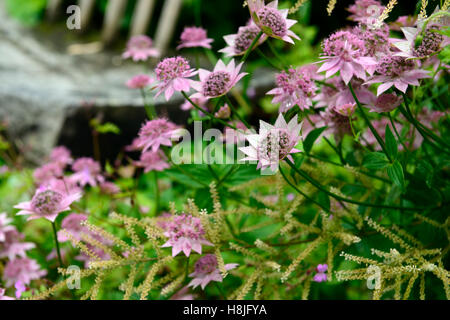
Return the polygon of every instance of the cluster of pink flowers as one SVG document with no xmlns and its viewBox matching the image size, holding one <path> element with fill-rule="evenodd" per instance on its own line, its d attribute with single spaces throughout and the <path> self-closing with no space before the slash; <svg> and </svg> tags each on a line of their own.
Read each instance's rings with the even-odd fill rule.
<svg viewBox="0 0 450 320">
<path fill-rule="evenodd" d="M 219 270 L 216 256 L 212 254 L 207 254 L 197 260 L 194 267 L 195 269 L 193 273 L 188 275 L 193 278 L 187 286 L 195 288 L 200 285 L 203 290 L 210 281 L 222 282 L 223 278 Z M 225 270 L 230 270 L 236 268 L 239 264 L 225 264 Z"/>
<path fill-rule="evenodd" d="M 160 53 L 158 49 L 154 48 L 152 39 L 147 36 L 143 35 L 139 35 L 131 38 L 127 44 L 127 48 L 122 57 L 125 59 L 132 58 L 133 61 L 145 61 L 152 57 L 159 57 Z"/>
<path fill-rule="evenodd" d="M 198 27 L 185 27 L 180 37 L 181 41 L 180 45 L 177 46 L 177 50 L 184 48 L 202 47 L 204 48 L 211 49 L 211 44 L 213 41 L 213 39 L 207 38 L 207 32 L 204 28 Z"/>
<path fill-rule="evenodd" d="M 205 239 L 205 232 L 200 219 L 186 214 L 173 216 L 169 223 L 167 223 L 164 234 L 169 240 L 161 246 L 164 247 L 172 247 L 172 256 L 176 256 L 182 251 L 186 256 L 190 255 L 192 250 L 200 254 L 202 253 L 202 245 L 212 246 L 213 244 Z"/>
</svg>

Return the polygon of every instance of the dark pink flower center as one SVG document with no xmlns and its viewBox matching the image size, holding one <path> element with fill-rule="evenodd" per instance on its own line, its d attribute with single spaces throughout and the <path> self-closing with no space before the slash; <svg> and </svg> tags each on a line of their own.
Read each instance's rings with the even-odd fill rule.
<svg viewBox="0 0 450 320">
<path fill-rule="evenodd" d="M 203 84 L 203 92 L 204 96 L 216 97 L 220 96 L 224 94 L 228 91 L 229 87 L 228 87 L 231 80 L 231 76 L 228 72 L 224 71 L 211 72 L 206 79 Z"/>
<path fill-rule="evenodd" d="M 217 269 L 217 260 L 214 254 L 207 254 L 198 260 L 195 264 L 195 272 L 201 274 L 209 274 L 213 272 Z"/>
<path fill-rule="evenodd" d="M 258 152 L 263 158 L 267 158 L 273 161 L 282 160 L 288 155 L 292 148 L 291 144 L 291 140 L 289 134 L 286 129 L 275 129 L 270 132 L 263 138 L 258 147 Z"/>
<path fill-rule="evenodd" d="M 236 54 L 240 54 L 246 51 L 250 46 L 253 41 L 256 37 L 259 32 L 259 28 L 256 26 L 252 25 L 250 26 L 242 27 L 236 36 L 234 44 L 234 50 Z"/>
<path fill-rule="evenodd" d="M 280 12 L 276 9 L 265 6 L 259 10 L 257 14 L 260 20 L 261 25 L 270 29 L 274 35 L 280 37 L 284 37 L 287 32 L 287 27 L 285 19 L 281 16 Z"/>
<path fill-rule="evenodd" d="M 63 197 L 60 193 L 50 190 L 46 190 L 35 195 L 32 200 L 31 205 L 37 213 L 42 215 L 46 215 L 54 213 L 57 209 Z"/>
</svg>

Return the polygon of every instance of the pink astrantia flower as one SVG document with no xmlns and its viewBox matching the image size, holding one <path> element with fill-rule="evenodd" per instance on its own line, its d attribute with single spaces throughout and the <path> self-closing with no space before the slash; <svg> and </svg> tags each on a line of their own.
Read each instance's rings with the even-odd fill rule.
<svg viewBox="0 0 450 320">
<path fill-rule="evenodd" d="M 200 254 L 202 251 L 202 245 L 212 246 L 213 244 L 205 239 L 204 235 L 205 233 L 200 219 L 183 213 L 182 215 L 174 216 L 168 226 L 168 230 L 163 234 L 170 239 L 161 247 L 172 247 L 172 256 L 175 256 L 182 251 L 186 256 L 190 255 L 192 250 Z"/>
<path fill-rule="evenodd" d="M 259 27 L 254 24 L 252 20 L 248 25 L 239 27 L 238 32 L 234 34 L 227 35 L 223 37 L 227 45 L 228 46 L 218 51 L 224 53 L 227 58 L 228 57 L 244 55 L 260 31 Z M 267 39 L 267 35 L 263 34 L 260 38 L 256 44 L 253 49 L 260 45 Z"/>
<path fill-rule="evenodd" d="M 317 273 L 315 275 L 314 274 L 313 281 L 318 282 L 323 282 L 327 281 L 327 276 L 325 272 L 327 271 L 328 267 L 328 265 L 326 264 L 318 264 L 316 268 Z"/>
<path fill-rule="evenodd" d="M 45 184 L 54 179 L 63 176 L 64 173 L 63 168 L 60 163 L 54 162 L 50 162 L 40 167 L 35 169 L 33 173 L 33 177 L 36 184 L 39 185 Z"/>
<path fill-rule="evenodd" d="M 184 287 L 171 296 L 169 300 L 194 300 L 195 296 L 194 294 L 190 293 L 189 292 L 189 288 L 190 287 L 186 286 Z"/>
<path fill-rule="evenodd" d="M 7 214 L 5 213 L 0 213 L 0 243 L 5 241 L 5 237 L 6 233 L 15 229 L 15 227 L 11 225 L 9 225 L 12 221 L 12 219 L 8 218 Z"/>
<path fill-rule="evenodd" d="M 204 28 L 198 27 L 185 27 L 181 35 L 181 44 L 176 47 L 177 51 L 183 48 L 200 47 L 211 49 L 211 44 L 214 40 L 207 37 L 207 32 Z"/>
<path fill-rule="evenodd" d="M 298 105 L 301 110 L 305 110 L 312 106 L 312 102 L 311 98 L 317 89 L 314 82 L 307 73 L 298 68 L 297 69 L 291 68 L 287 72 L 283 71 L 277 75 L 276 80 L 277 87 L 267 92 L 267 95 L 275 95 L 271 102 L 275 104 L 280 103 L 280 107 L 279 112 L 285 112 L 287 111 L 296 105 Z"/>
<path fill-rule="evenodd" d="M 376 0 L 356 0 L 354 4 L 350 5 L 347 9 L 351 14 L 348 18 L 350 20 L 363 23 L 367 25 L 371 25 L 375 24 L 377 20 L 379 15 L 383 12 L 384 8 L 380 2 Z"/>
<path fill-rule="evenodd" d="M 21 210 L 16 215 L 31 215 L 27 220 L 42 218 L 48 219 L 49 221 L 54 222 L 59 213 L 70 210 L 70 205 L 81 198 L 81 193 L 68 194 L 64 193 L 60 193 L 51 189 L 41 187 L 36 192 L 31 201 L 23 202 L 13 207 Z"/>
<path fill-rule="evenodd" d="M 419 86 L 419 79 L 426 78 L 430 78 L 429 71 L 418 69 L 416 63 L 403 57 L 389 55 L 385 55 L 379 62 L 376 69 L 376 75 L 367 81 L 366 84 L 380 83 L 377 90 L 377 95 L 380 95 L 393 86 L 404 93 L 406 92 L 408 85 Z"/>
<path fill-rule="evenodd" d="M 53 149 L 50 155 L 50 160 L 51 162 L 59 164 L 64 169 L 67 165 L 72 164 L 73 161 L 70 150 L 63 146 L 58 146 Z"/>
<path fill-rule="evenodd" d="M 394 93 L 383 93 L 377 97 L 373 104 L 369 104 L 368 106 L 371 110 L 373 112 L 381 113 L 385 112 L 389 112 L 393 110 L 399 106 L 402 102 L 403 98 L 398 96 Z"/>
<path fill-rule="evenodd" d="M 349 119 L 349 115 L 343 115 L 336 111 L 334 107 L 328 108 L 324 111 L 320 112 L 319 117 L 323 121 L 315 121 L 316 127 L 321 127 L 325 125 L 328 127 L 324 132 L 324 134 L 334 134 L 336 138 L 342 138 L 346 134 L 351 133 L 351 128 Z"/>
<path fill-rule="evenodd" d="M 149 151 L 142 153 L 139 161 L 135 161 L 134 164 L 137 166 L 142 167 L 144 168 L 144 172 L 157 171 L 162 171 L 165 169 L 169 168 L 169 163 L 168 165 L 167 159 L 163 152 L 159 150 L 155 152 Z"/>
<path fill-rule="evenodd" d="M 353 115 L 354 112 L 356 108 L 356 103 L 346 103 L 348 104 L 338 105 L 334 107 L 334 111 L 335 111 L 340 114 L 348 117 L 352 115 Z"/>
<path fill-rule="evenodd" d="M 128 80 L 126 84 L 128 88 L 133 89 L 142 89 L 146 87 L 152 83 L 155 80 L 150 77 L 144 74 L 140 74 L 133 77 L 129 80 Z"/>
<path fill-rule="evenodd" d="M 364 56 L 365 48 L 365 43 L 356 35 L 349 31 L 338 31 L 325 40 L 323 46 L 324 55 L 321 58 L 323 63 L 317 72 L 322 72 L 326 71 L 326 76 L 327 78 L 340 71 L 340 75 L 345 84 L 348 84 L 352 78 L 356 76 L 361 79 L 366 80 L 366 71 L 372 75 L 377 62 L 374 58 L 368 56 Z"/>
<path fill-rule="evenodd" d="M 131 58 L 135 61 L 145 61 L 151 57 L 160 57 L 160 51 L 153 47 L 152 39 L 147 36 L 143 35 L 138 35 L 133 37 L 128 41 L 126 50 L 122 56 L 125 59 Z"/>
<path fill-rule="evenodd" d="M 0 300 L 16 300 L 12 297 L 6 296 L 5 294 L 5 290 L 4 288 L 0 288 Z"/>
<path fill-rule="evenodd" d="M 161 145 L 168 146 L 172 146 L 172 138 L 176 136 L 179 129 L 175 124 L 163 118 L 151 120 L 146 122 L 141 128 L 138 135 L 138 139 L 136 146 L 144 152 L 148 151 L 150 148 L 154 153 L 159 149 Z"/>
<path fill-rule="evenodd" d="M 81 240 L 81 234 L 89 232 L 87 228 L 81 224 L 82 222 L 87 221 L 88 217 L 86 215 L 82 214 L 75 213 L 71 213 L 64 218 L 61 223 L 61 228 L 62 230 L 58 231 L 57 237 L 59 242 L 65 242 L 70 240 L 63 231 L 64 230 L 70 234 L 73 238 L 79 241 Z"/>
<path fill-rule="evenodd" d="M 207 284 L 212 281 L 222 282 L 223 278 L 218 268 L 217 257 L 213 254 L 208 254 L 198 259 L 194 267 L 196 271 L 188 275 L 193 278 L 188 285 L 188 286 L 195 288 L 200 285 L 203 291 Z M 225 265 L 225 270 L 230 270 L 235 268 L 239 265 L 234 263 Z"/>
<path fill-rule="evenodd" d="M 295 148 L 295 147 L 301 139 L 300 132 L 302 124 L 298 122 L 296 114 L 287 124 L 281 112 L 273 126 L 261 120 L 259 134 L 251 134 L 246 136 L 246 137 L 250 144 L 250 146 L 238 148 L 248 156 L 240 161 L 258 161 L 257 169 L 263 169 L 270 168 L 274 173 L 277 169 L 280 161 L 287 157 L 289 160 L 294 161 L 290 154 L 299 152 L 301 151 Z"/>
<path fill-rule="evenodd" d="M 30 250 L 35 248 L 35 244 L 30 242 L 21 242 L 25 236 L 22 234 L 20 234 L 15 228 L 6 232 L 4 241 L 0 241 L 0 258 L 7 258 L 11 260 L 17 257 L 26 257 L 26 251 Z"/>
<path fill-rule="evenodd" d="M 294 44 L 293 38 L 299 40 L 301 39 L 293 32 L 289 29 L 298 21 L 287 18 L 289 10 L 287 9 L 278 9 L 278 0 L 272 1 L 266 5 L 264 0 L 248 0 L 248 5 L 251 17 L 254 22 L 267 36 L 275 38 Z"/>
<path fill-rule="evenodd" d="M 387 24 L 383 23 L 379 27 L 375 28 L 370 28 L 365 25 L 361 24 L 353 28 L 352 31 L 358 38 L 364 41 L 363 55 L 371 57 L 377 57 L 388 53 L 390 48 L 389 35 L 389 28 Z"/>
<path fill-rule="evenodd" d="M 93 186 L 97 186 L 97 182 L 102 182 L 105 180 L 101 174 L 101 167 L 99 163 L 91 158 L 84 157 L 76 160 L 72 166 L 73 171 L 75 172 L 70 179 L 77 182 L 81 187 L 88 185 Z"/>
<path fill-rule="evenodd" d="M 222 96 L 229 92 L 236 84 L 240 80 L 249 73 L 239 73 L 243 63 L 236 66 L 234 60 L 233 58 L 227 66 L 220 59 L 212 72 L 204 69 L 199 69 L 199 75 L 200 81 L 193 83 L 193 88 L 198 92 L 191 96 L 193 98 L 205 98 L 209 99 Z"/>
<path fill-rule="evenodd" d="M 228 119 L 231 115 L 231 110 L 227 103 L 223 105 L 214 115 L 216 118 L 223 119 Z"/>
<path fill-rule="evenodd" d="M 100 190 L 103 194 L 112 195 L 116 194 L 120 192 L 120 188 L 115 184 L 113 182 L 105 181 L 100 184 Z"/>
<path fill-rule="evenodd" d="M 31 280 L 39 279 L 47 274 L 47 271 L 39 269 L 40 267 L 35 260 L 24 257 L 25 258 L 19 258 L 8 261 L 4 269 L 3 275 L 3 279 L 6 283 L 5 282 L 6 287 L 13 286 L 16 282 L 20 281 L 26 285 L 30 284 Z"/>
<path fill-rule="evenodd" d="M 158 81 L 157 88 L 158 90 L 155 96 L 155 98 L 164 92 L 167 101 L 171 98 L 175 91 L 181 92 L 182 91 L 186 92 L 189 91 L 192 85 L 193 81 L 189 79 L 187 79 L 197 74 L 197 71 L 190 67 L 189 63 L 184 57 L 178 56 L 174 57 L 166 58 L 159 63 L 155 69 L 156 77 Z"/>
</svg>

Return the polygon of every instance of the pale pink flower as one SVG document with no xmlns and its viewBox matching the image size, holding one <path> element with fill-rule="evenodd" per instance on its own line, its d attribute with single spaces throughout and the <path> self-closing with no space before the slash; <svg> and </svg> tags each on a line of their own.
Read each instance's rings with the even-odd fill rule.
<svg viewBox="0 0 450 320">
<path fill-rule="evenodd" d="M 349 117 L 353 114 L 356 108 L 356 103 L 346 103 L 348 104 L 338 105 L 334 107 L 334 111 L 342 115 Z"/>
<path fill-rule="evenodd" d="M 192 250 L 200 254 L 202 251 L 202 245 L 212 246 L 212 243 L 205 239 L 205 232 L 200 219 L 186 214 L 181 214 L 173 217 L 172 221 L 168 224 L 168 230 L 163 234 L 170 239 L 161 247 L 172 247 L 172 256 L 175 256 L 182 251 L 187 257 L 190 255 Z"/>
<path fill-rule="evenodd" d="M 383 93 L 377 97 L 373 104 L 369 104 L 368 106 L 371 110 L 373 112 L 381 113 L 385 112 L 389 112 L 393 110 L 399 106 L 402 102 L 403 98 L 398 96 L 394 93 Z"/>
<path fill-rule="evenodd" d="M 34 180 L 37 185 L 41 185 L 47 183 L 52 180 L 56 178 L 62 177 L 64 173 L 63 168 L 60 163 L 54 162 L 50 162 L 38 168 L 37 167 L 33 173 L 33 176 Z"/>
<path fill-rule="evenodd" d="M 152 83 L 155 80 L 150 77 L 144 74 L 140 74 L 133 77 L 129 80 L 128 80 L 126 84 L 128 88 L 133 89 L 142 89 L 146 87 Z"/>
<path fill-rule="evenodd" d="M 103 194 L 112 195 L 116 194 L 120 192 L 120 188 L 115 184 L 112 182 L 105 181 L 100 184 L 100 189 Z"/>
<path fill-rule="evenodd" d="M 58 192 L 62 194 L 67 194 L 82 193 L 82 189 L 78 186 L 76 181 L 74 181 L 69 177 L 70 178 L 64 177 L 60 178 L 62 179 L 52 179 L 47 182 L 40 185 L 41 188 L 47 188 Z"/>
<path fill-rule="evenodd" d="M 74 173 L 70 178 L 72 181 L 76 181 L 81 187 L 88 185 L 93 186 L 97 186 L 97 182 L 103 182 L 104 178 L 101 174 L 101 167 L 99 163 L 91 158 L 84 157 L 76 160 L 72 166 Z"/>
<path fill-rule="evenodd" d="M 57 233 L 58 241 L 65 242 L 70 240 L 62 230 L 64 230 L 70 234 L 74 239 L 80 241 L 82 233 L 90 233 L 86 227 L 81 224 L 89 218 L 85 214 L 71 213 L 64 218 L 61 223 L 61 230 Z"/>
<path fill-rule="evenodd" d="M 9 225 L 12 221 L 12 219 L 8 218 L 8 217 L 7 213 L 0 213 L 0 243 L 5 241 L 5 236 L 6 232 L 10 231 L 15 229 L 15 227 L 11 225 Z"/>
<path fill-rule="evenodd" d="M 151 57 L 160 57 L 160 51 L 153 47 L 152 39 L 147 36 L 143 35 L 138 35 L 133 37 L 128 41 L 126 50 L 122 56 L 125 59 L 131 58 L 135 61 L 145 61 Z"/>
<path fill-rule="evenodd" d="M 139 147 L 140 141 L 139 137 L 135 137 L 130 145 L 125 146 L 125 150 L 129 152 L 138 151 L 142 148 Z"/>
<path fill-rule="evenodd" d="M 193 81 L 189 79 L 187 79 L 197 74 L 197 71 L 190 67 L 189 62 L 184 57 L 179 56 L 175 57 L 166 58 L 159 63 L 155 69 L 156 77 L 158 81 L 157 88 L 158 90 L 155 96 L 156 99 L 163 91 L 167 101 L 171 98 L 175 91 L 180 92 L 184 91 L 185 92 L 189 91 L 192 85 Z"/>
<path fill-rule="evenodd" d="M 278 9 L 278 0 L 272 1 L 266 5 L 264 0 L 249 0 L 248 5 L 251 17 L 254 22 L 267 36 L 275 38 L 294 44 L 293 38 L 299 40 L 301 39 L 293 32 L 289 29 L 298 21 L 287 18 L 289 10 L 287 9 Z"/>
<path fill-rule="evenodd" d="M 12 297 L 6 296 L 5 294 L 5 290 L 4 288 L 0 288 L 0 300 L 16 300 Z"/>
<path fill-rule="evenodd" d="M 193 83 L 192 87 L 198 92 L 190 97 L 192 98 L 206 98 L 210 99 L 222 96 L 229 92 L 247 73 L 239 73 L 243 63 L 241 63 L 235 67 L 235 62 L 233 58 L 227 66 L 220 59 L 212 72 L 204 69 L 199 69 L 199 75 L 200 81 Z"/>
<path fill-rule="evenodd" d="M 16 299 L 20 299 L 23 293 L 27 291 L 27 289 L 23 282 L 19 280 L 19 281 L 16 282 L 14 286 L 16 290 L 15 295 L 16 295 Z"/>
<path fill-rule="evenodd" d="M 228 104 L 224 104 L 214 115 L 216 118 L 223 119 L 228 119 L 231 115 L 231 110 Z"/>
<path fill-rule="evenodd" d="M 277 87 L 267 92 L 267 95 L 275 95 L 271 102 L 274 104 L 280 103 L 279 112 L 285 112 L 287 111 L 296 105 L 302 110 L 309 109 L 312 105 L 312 101 L 311 99 L 314 95 L 317 88 L 314 82 L 307 73 L 298 68 L 297 69 L 291 68 L 287 71 L 283 71 L 277 75 L 276 80 Z"/>
<path fill-rule="evenodd" d="M 365 50 L 365 42 L 356 35 L 349 31 L 338 31 L 325 40 L 323 46 L 324 55 L 321 58 L 323 63 L 318 72 L 326 71 L 326 76 L 327 78 L 340 71 L 340 75 L 345 84 L 348 84 L 352 78 L 356 76 L 361 79 L 366 80 L 366 72 L 372 75 L 377 62 L 374 58 L 368 56 L 364 56 Z"/>
<path fill-rule="evenodd" d="M 0 241 L 0 259 L 6 257 L 11 260 L 17 257 L 26 257 L 26 251 L 30 250 L 35 248 L 35 244 L 30 242 L 21 242 L 25 236 L 20 233 L 14 228 L 6 232 L 4 241 Z"/>
<path fill-rule="evenodd" d="M 326 264 L 318 264 L 316 268 L 317 273 L 315 275 L 314 274 L 313 281 L 318 282 L 323 282 L 327 281 L 327 276 L 325 272 L 327 271 L 328 267 L 328 265 Z"/>
<path fill-rule="evenodd" d="M 429 72 L 425 70 L 417 69 L 417 64 L 413 61 L 399 56 L 385 55 L 380 61 L 377 66 L 375 75 L 365 83 L 368 84 L 380 83 L 377 90 L 377 95 L 380 95 L 393 86 L 404 93 L 406 92 L 408 85 L 419 86 L 419 79 L 426 78 L 430 78 Z"/>
<path fill-rule="evenodd" d="M 278 169 L 279 161 L 287 157 L 291 161 L 293 161 L 291 153 L 301 152 L 295 147 L 301 139 L 300 132 L 302 124 L 298 122 L 296 114 L 288 123 L 285 122 L 284 116 L 280 113 L 276 121 L 274 126 L 260 120 L 260 127 L 259 134 L 252 134 L 245 136 L 251 145 L 238 148 L 248 156 L 240 161 L 258 161 L 257 169 L 264 169 L 269 168 L 274 172 Z"/>
<path fill-rule="evenodd" d="M 154 153 L 159 149 L 161 145 L 168 146 L 172 146 L 172 138 L 176 137 L 179 127 L 173 123 L 168 120 L 163 118 L 148 121 L 142 126 L 139 132 L 138 141 L 135 145 L 144 152 L 148 151 L 150 148 Z"/>
<path fill-rule="evenodd" d="M 194 103 L 199 107 L 204 110 L 207 110 L 208 104 L 209 99 L 208 99 L 204 97 L 199 97 L 197 98 L 190 98 L 192 101 Z M 187 111 L 195 108 L 188 100 L 184 100 L 186 101 L 179 107 L 183 110 Z M 204 113 L 203 114 L 200 110 L 199 112 L 202 116 Z"/>
<path fill-rule="evenodd" d="M 64 169 L 67 165 L 72 164 L 73 161 L 70 150 L 63 146 L 58 146 L 53 149 L 50 155 L 50 161 L 59 164 Z"/>
<path fill-rule="evenodd" d="M 31 280 L 39 279 L 47 274 L 47 271 L 39 269 L 40 267 L 35 260 L 24 257 L 25 258 L 18 258 L 8 261 L 4 269 L 3 275 L 3 279 L 6 283 L 5 282 L 6 287 L 13 286 L 16 282 L 20 281 L 26 285 L 30 284 Z"/>
<path fill-rule="evenodd" d="M 51 189 L 41 187 L 36 192 L 31 201 L 23 202 L 13 207 L 21 210 L 16 215 L 29 215 L 28 220 L 42 218 L 44 218 L 52 222 L 54 222 L 59 213 L 70 210 L 70 205 L 81 198 L 81 193 L 68 194 L 64 193 L 60 193 Z"/>
<path fill-rule="evenodd" d="M 167 161 L 167 157 L 164 154 L 164 153 L 159 150 L 155 152 L 149 151 L 142 153 L 139 161 L 135 161 L 134 164 L 137 166 L 142 167 L 144 168 L 144 172 L 157 171 L 162 171 L 170 167 Z"/>
<path fill-rule="evenodd" d="M 373 25 L 377 23 L 378 18 L 384 10 L 384 6 L 379 1 L 375 0 L 356 0 L 354 4 L 349 6 L 347 9 L 351 14 L 348 18 L 350 20 L 363 23 L 367 25 Z"/>
<path fill-rule="evenodd" d="M 227 58 L 228 57 L 244 55 L 260 31 L 259 27 L 254 24 L 252 19 L 248 25 L 239 27 L 238 32 L 234 34 L 227 35 L 223 37 L 227 45 L 228 46 L 218 51 L 224 53 Z M 256 44 L 253 49 L 260 45 L 267 39 L 267 35 L 263 34 L 260 38 Z"/>
<path fill-rule="evenodd" d="M 197 260 L 194 267 L 195 271 L 188 275 L 193 278 L 188 285 L 189 286 L 195 288 L 200 285 L 203 291 L 207 284 L 212 281 L 222 282 L 223 278 L 218 268 L 217 257 L 213 254 L 207 254 Z M 230 270 L 235 268 L 239 265 L 234 263 L 234 264 L 225 264 L 225 270 Z"/>
<path fill-rule="evenodd" d="M 207 37 L 207 32 L 204 28 L 198 27 L 185 27 L 181 35 L 181 44 L 177 46 L 177 50 L 184 48 L 201 47 L 211 49 L 211 44 L 214 40 Z"/>
<path fill-rule="evenodd" d="M 350 118 L 348 115 L 343 115 L 336 111 L 334 107 L 328 108 L 320 112 L 320 118 L 324 121 L 322 122 L 320 121 L 315 123 L 317 127 L 321 127 L 325 125 L 327 126 L 327 129 L 322 133 L 327 134 L 334 134 L 336 138 L 342 138 L 346 134 L 351 133 Z"/>
</svg>

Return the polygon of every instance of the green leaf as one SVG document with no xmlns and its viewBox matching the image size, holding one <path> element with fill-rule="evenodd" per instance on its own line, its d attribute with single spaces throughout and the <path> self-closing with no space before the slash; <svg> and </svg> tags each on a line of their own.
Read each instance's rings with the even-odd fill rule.
<svg viewBox="0 0 450 320">
<path fill-rule="evenodd" d="M 396 160 L 393 164 L 388 166 L 387 169 L 388 176 L 389 176 L 395 185 L 399 186 L 403 190 L 405 187 L 405 183 L 403 170 L 401 164 L 397 161 Z"/>
<path fill-rule="evenodd" d="M 397 158 L 398 146 L 397 141 L 394 136 L 390 128 L 389 124 L 387 125 L 386 126 L 385 136 L 386 144 L 386 148 L 389 155 L 392 159 L 396 159 Z"/>
<path fill-rule="evenodd" d="M 369 169 L 374 170 L 383 169 L 389 165 L 389 162 L 384 153 L 378 152 L 372 152 L 365 155 L 363 161 L 363 166 Z"/>
<path fill-rule="evenodd" d="M 326 127 L 317 128 L 311 131 L 306 138 L 303 143 L 304 150 L 307 154 L 312 148 L 314 143 L 317 139 L 327 127 L 325 126 Z"/>
<path fill-rule="evenodd" d="M 108 122 L 105 123 L 100 125 L 96 125 L 95 128 L 96 131 L 102 134 L 111 133 L 116 134 L 120 134 L 120 130 L 115 124 Z"/>
<path fill-rule="evenodd" d="M 319 192 L 318 195 L 318 201 L 328 212 L 330 209 L 330 200 L 329 196 L 325 193 L 323 192 Z"/>
</svg>

